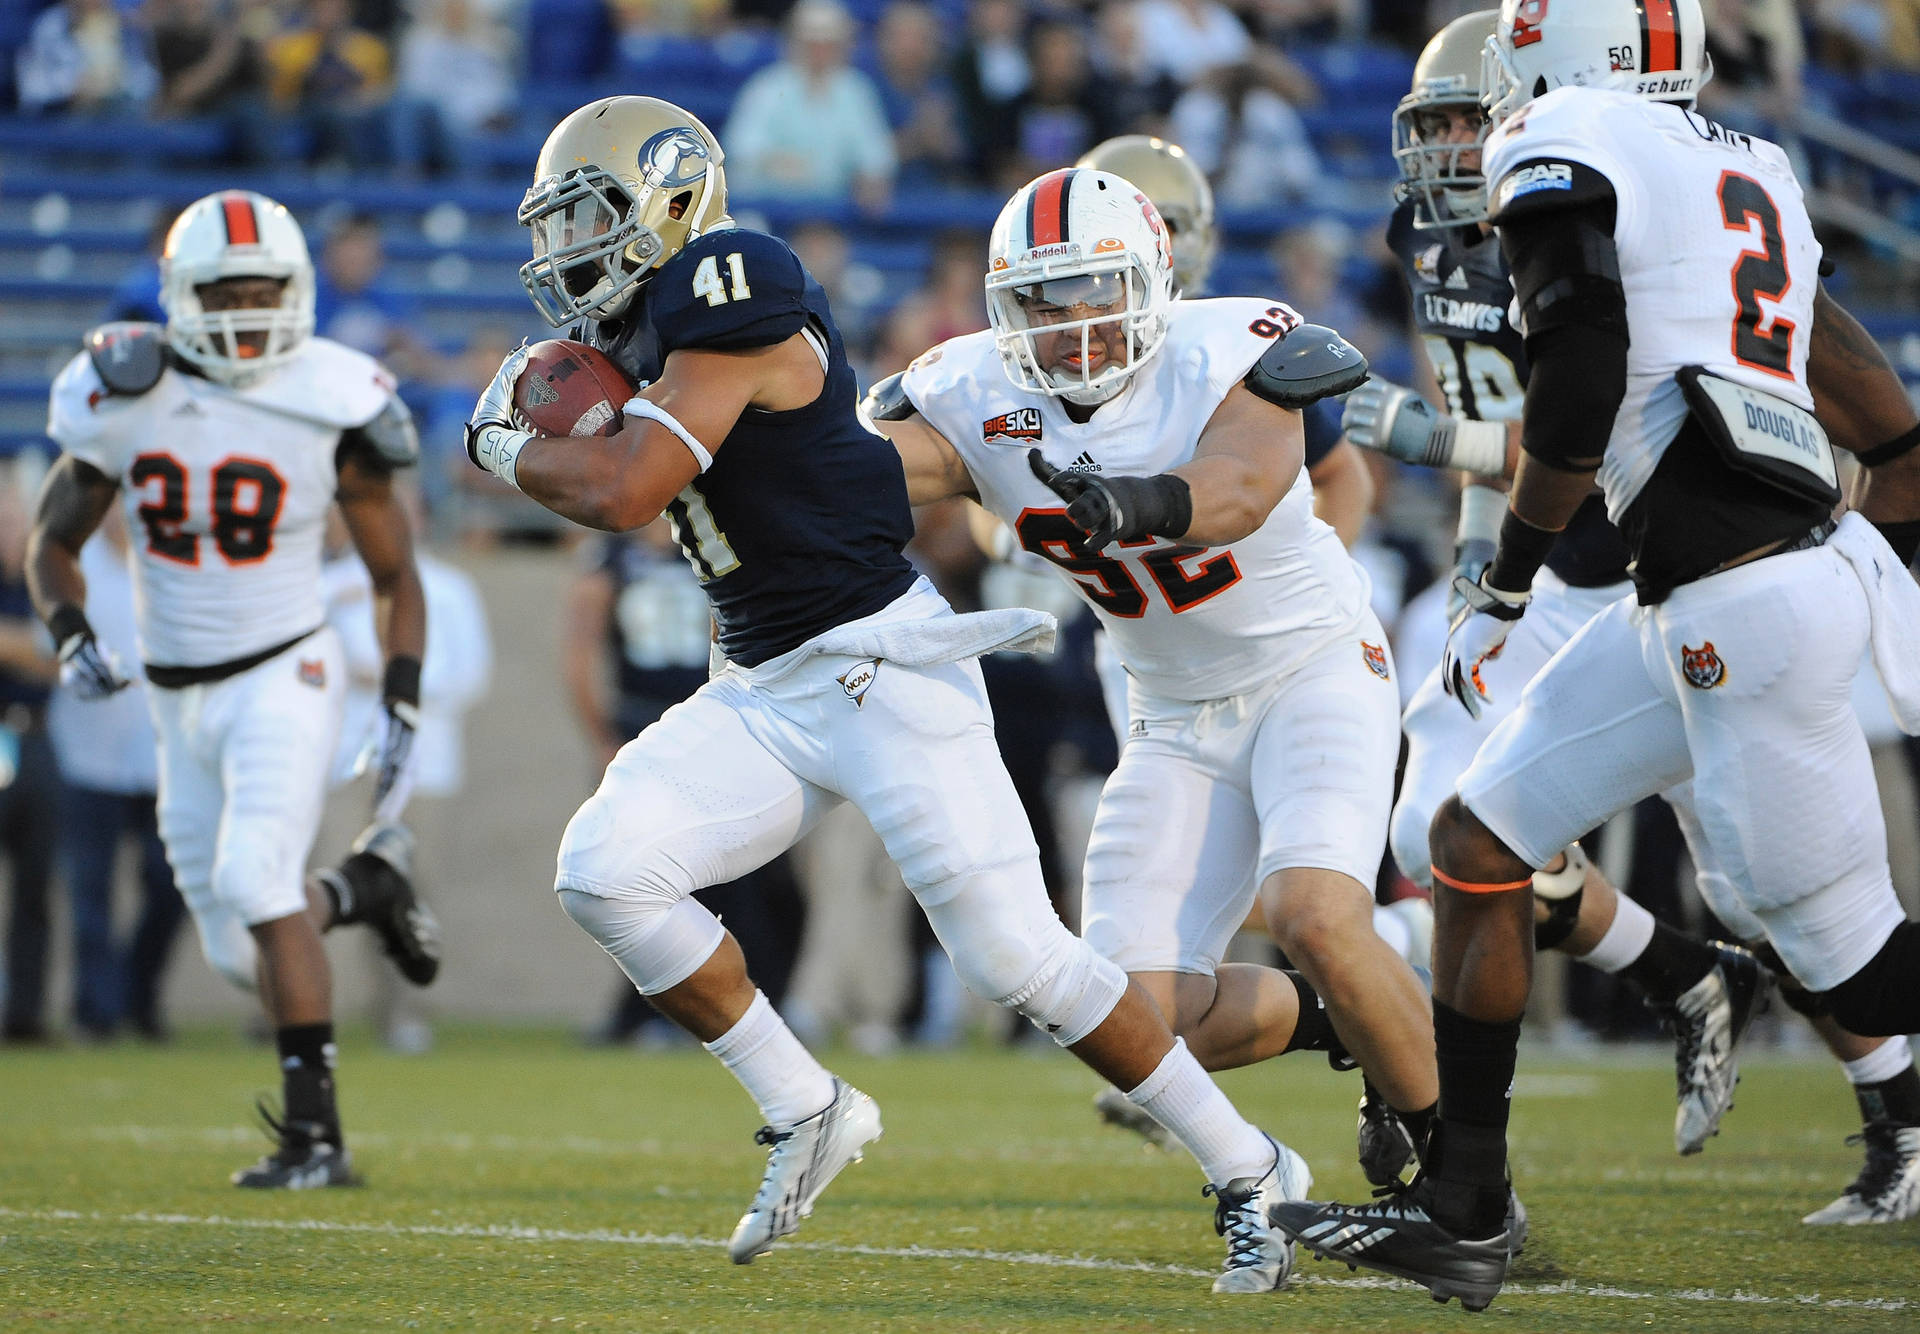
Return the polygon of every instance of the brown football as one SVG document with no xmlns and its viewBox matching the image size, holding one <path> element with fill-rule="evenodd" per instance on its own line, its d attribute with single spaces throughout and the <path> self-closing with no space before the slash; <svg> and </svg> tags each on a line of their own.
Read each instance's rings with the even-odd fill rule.
<svg viewBox="0 0 1920 1334">
<path fill-rule="evenodd" d="M 554 338 L 530 346 L 527 362 L 514 386 L 513 404 L 526 429 L 548 436 L 602 436 L 612 434 L 622 426 L 621 408 L 635 393 L 621 370 L 603 353 L 583 343 Z"/>
</svg>

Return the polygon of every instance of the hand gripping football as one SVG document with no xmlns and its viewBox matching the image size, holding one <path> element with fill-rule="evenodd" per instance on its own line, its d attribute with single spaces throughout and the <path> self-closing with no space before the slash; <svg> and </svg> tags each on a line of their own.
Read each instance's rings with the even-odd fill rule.
<svg viewBox="0 0 1920 1334">
<path fill-rule="evenodd" d="M 528 347 L 527 362 L 514 386 L 513 406 L 523 428 L 545 436 L 606 436 L 621 429 L 621 408 L 635 393 L 622 371 L 607 356 L 584 343 L 555 338 Z"/>
</svg>

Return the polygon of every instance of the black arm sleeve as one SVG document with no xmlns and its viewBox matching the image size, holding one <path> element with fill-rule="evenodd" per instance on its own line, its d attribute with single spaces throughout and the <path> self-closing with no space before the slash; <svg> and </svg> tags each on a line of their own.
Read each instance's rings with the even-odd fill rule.
<svg viewBox="0 0 1920 1334">
<path fill-rule="evenodd" d="M 1512 218 L 1501 225 L 1501 238 L 1526 326 L 1526 350 L 1531 367 L 1525 402 L 1522 449 L 1545 464 L 1571 472 L 1592 468 L 1601 460 L 1626 391 L 1628 339 L 1627 311 L 1612 234 L 1614 203 L 1611 193 L 1565 209 Z"/>
</svg>

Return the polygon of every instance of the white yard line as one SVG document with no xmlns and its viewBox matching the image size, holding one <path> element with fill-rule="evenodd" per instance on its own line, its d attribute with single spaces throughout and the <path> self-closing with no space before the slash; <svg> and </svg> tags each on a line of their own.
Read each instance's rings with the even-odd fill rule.
<svg viewBox="0 0 1920 1334">
<path fill-rule="evenodd" d="M 716 1249 L 725 1244 L 721 1239 L 676 1234 L 637 1233 L 610 1229 L 566 1230 L 511 1224 L 408 1224 L 307 1219 L 268 1219 L 152 1212 L 112 1213 L 0 1207 L 0 1221 L 221 1228 L 274 1232 L 424 1237 L 552 1244 L 560 1243 L 673 1248 Z M 1920 1302 L 1897 1298 L 1827 1298 L 1817 1294 L 1769 1295 L 1740 1290 L 1688 1289 L 1657 1291 L 1568 1283 L 1507 1285 L 1501 1296 L 1567 1296 L 1626 1301 L 1671 1301 L 1734 1306 L 1776 1306 L 1897 1312 L 1920 1308 Z M 799 1241 L 781 1242 L 781 1248 L 827 1254 L 896 1259 L 969 1261 L 989 1264 L 1211 1278 L 1214 1271 L 1171 1265 L 1028 1252 L 924 1247 L 886 1247 Z M 1364 1277 L 1336 1278 L 1297 1273 L 1292 1282 L 1308 1286 L 1361 1290 L 1415 1290 L 1413 1285 L 1390 1279 Z"/>
</svg>

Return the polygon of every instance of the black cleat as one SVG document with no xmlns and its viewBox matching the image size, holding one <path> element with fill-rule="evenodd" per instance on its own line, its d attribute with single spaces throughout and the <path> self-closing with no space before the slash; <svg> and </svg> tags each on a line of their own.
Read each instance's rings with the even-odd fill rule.
<svg viewBox="0 0 1920 1334">
<path fill-rule="evenodd" d="M 1369 1183 L 1378 1188 L 1399 1180 L 1402 1172 L 1415 1155 L 1415 1145 L 1406 1125 L 1368 1080 L 1363 1085 L 1363 1094 L 1358 1106 L 1357 1141 L 1358 1162 Z"/>
<path fill-rule="evenodd" d="M 320 1123 L 278 1119 L 263 1103 L 257 1107 L 272 1137 L 277 1140 L 277 1148 L 252 1166 L 235 1172 L 230 1179 L 235 1186 L 254 1189 L 309 1189 L 358 1184 L 352 1173 L 350 1157 L 339 1139 L 338 1130 Z"/>
<path fill-rule="evenodd" d="M 1675 1037 L 1677 1104 L 1675 1123 L 1675 1150 L 1683 1156 L 1701 1152 L 1707 1140 L 1717 1134 L 1721 1120 L 1731 1108 L 1737 1079 L 1737 1048 L 1754 1017 L 1764 1010 L 1772 985 L 1772 974 L 1745 948 L 1712 941 L 1719 957 L 1713 969 L 1672 1004 L 1652 1006 Z"/>
<path fill-rule="evenodd" d="M 1429 1215 L 1432 1190 L 1425 1177 L 1416 1177 L 1413 1185 L 1385 1187 L 1372 1204 L 1352 1206 L 1335 1203 L 1281 1202 L 1271 1207 L 1268 1217 L 1274 1226 L 1318 1257 L 1367 1268 L 1421 1284 L 1441 1303 L 1457 1297 L 1468 1311 L 1485 1311 L 1504 1284 L 1514 1249 L 1510 1232 L 1513 1223 L 1511 1195 L 1509 1217 L 1497 1233 L 1478 1239 L 1459 1236 Z"/>
<path fill-rule="evenodd" d="M 334 898 L 340 923 L 368 925 L 379 937 L 384 951 L 404 978 L 422 988 L 433 982 L 440 966 L 440 929 L 436 918 L 415 892 L 410 878 L 414 836 L 403 824 L 378 823 L 368 826 L 353 842 L 349 857 L 333 870 L 319 873 Z"/>
</svg>

